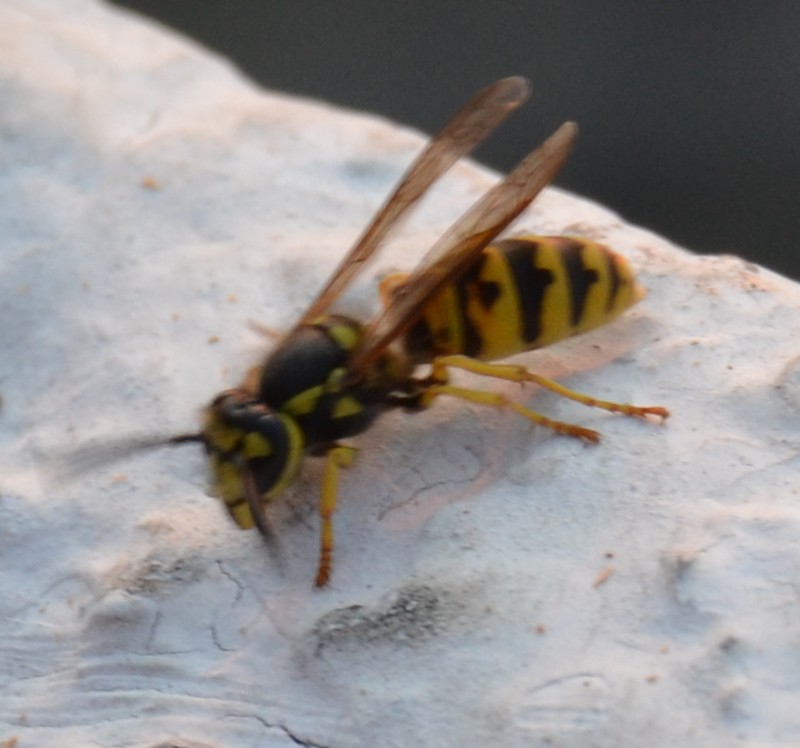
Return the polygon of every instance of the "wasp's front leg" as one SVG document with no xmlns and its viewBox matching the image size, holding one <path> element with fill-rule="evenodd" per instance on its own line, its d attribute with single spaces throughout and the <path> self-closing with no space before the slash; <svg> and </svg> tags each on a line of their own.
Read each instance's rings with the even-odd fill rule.
<svg viewBox="0 0 800 748">
<path fill-rule="evenodd" d="M 326 462 L 323 476 L 319 509 L 321 520 L 320 551 L 319 563 L 315 583 L 316 587 L 324 587 L 329 581 L 331 572 L 334 543 L 332 516 L 336 508 L 338 488 L 339 474 L 341 469 L 350 467 L 354 462 L 357 450 L 351 446 L 336 444 L 326 451 Z"/>
</svg>

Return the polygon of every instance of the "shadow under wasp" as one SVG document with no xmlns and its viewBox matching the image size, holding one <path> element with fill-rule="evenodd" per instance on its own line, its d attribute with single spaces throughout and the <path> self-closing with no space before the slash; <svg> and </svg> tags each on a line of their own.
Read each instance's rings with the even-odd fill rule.
<svg viewBox="0 0 800 748">
<path fill-rule="evenodd" d="M 383 309 L 367 324 L 330 311 L 333 304 L 365 266 L 378 247 L 438 178 L 479 143 L 529 96 L 529 85 L 522 77 L 501 79 L 472 96 L 415 160 L 305 313 L 241 386 L 219 393 L 206 408 L 201 431 L 152 442 L 145 446 L 199 442 L 205 447 L 210 462 L 211 492 L 221 499 L 240 528 L 257 528 L 268 541 L 273 535 L 263 508 L 291 484 L 307 454 L 325 455 L 319 510 L 321 521 L 320 552 L 315 584 L 320 588 L 330 581 L 334 543 L 332 519 L 336 506 L 340 471 L 352 464 L 357 450 L 341 441 L 366 431 L 380 414 L 392 408 L 422 411 L 441 395 L 512 410 L 536 424 L 591 442 L 598 441 L 598 432 L 548 418 L 497 393 L 451 385 L 448 372 L 451 368 L 514 382 L 531 382 L 577 402 L 626 415 L 668 417 L 666 408 L 634 406 L 590 398 L 516 365 L 490 363 L 516 353 L 538 348 L 609 322 L 642 296 L 626 260 L 600 244 L 581 238 L 530 236 L 493 241 L 557 174 L 578 135 L 575 123 L 565 123 L 455 222 L 430 249 L 412 274 L 386 277 L 381 285 Z"/>
</svg>

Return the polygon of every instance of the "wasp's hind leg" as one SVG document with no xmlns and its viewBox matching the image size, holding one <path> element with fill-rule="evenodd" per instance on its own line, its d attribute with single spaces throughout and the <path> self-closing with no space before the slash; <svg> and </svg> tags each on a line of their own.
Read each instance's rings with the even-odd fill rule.
<svg viewBox="0 0 800 748">
<path fill-rule="evenodd" d="M 354 447 L 336 444 L 326 451 L 326 462 L 323 475 L 319 511 L 321 520 L 320 553 L 319 563 L 315 581 L 315 587 L 324 587 L 328 582 L 331 574 L 334 539 L 332 520 L 332 516 L 336 508 L 339 474 L 341 469 L 350 467 L 354 461 L 357 451 Z"/>
<path fill-rule="evenodd" d="M 532 382 L 561 396 L 590 407 L 595 407 L 629 416 L 642 417 L 655 416 L 664 420 L 670 415 L 666 408 L 659 406 L 638 406 L 601 400 L 570 389 L 554 381 L 531 372 L 522 366 L 484 362 L 461 355 L 441 356 L 433 362 L 433 376 L 441 376 L 441 372 L 447 368 L 457 368 L 481 375 L 516 382 Z"/>
<path fill-rule="evenodd" d="M 419 394 L 419 407 L 427 407 L 437 396 L 446 395 L 481 404 L 509 408 L 538 425 L 544 426 L 564 435 L 583 439 L 590 442 L 598 442 L 599 432 L 565 422 L 553 420 L 537 412 L 518 404 L 501 394 L 463 388 L 449 384 L 448 368 L 454 368 L 485 376 L 522 383 L 532 382 L 561 396 L 586 405 L 630 416 L 645 417 L 650 415 L 665 419 L 670 415 L 666 408 L 658 406 L 636 406 L 597 399 L 569 389 L 551 380 L 529 371 L 522 366 L 484 362 L 461 355 L 439 357 L 433 361 L 431 375 L 425 382 Z"/>
</svg>

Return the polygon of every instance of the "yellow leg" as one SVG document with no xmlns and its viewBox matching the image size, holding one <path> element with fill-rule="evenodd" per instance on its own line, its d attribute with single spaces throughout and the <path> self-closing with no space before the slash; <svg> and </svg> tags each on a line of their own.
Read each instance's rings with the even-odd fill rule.
<svg viewBox="0 0 800 748">
<path fill-rule="evenodd" d="M 482 391 L 463 388 L 447 384 L 433 384 L 426 387 L 420 398 L 420 405 L 427 408 L 435 398 L 441 395 L 446 395 L 484 405 L 509 408 L 538 425 L 547 427 L 561 434 L 582 439 L 589 442 L 596 443 L 600 436 L 598 432 L 572 424 L 550 419 L 539 413 L 510 400 L 500 393 Z"/>
<path fill-rule="evenodd" d="M 323 587 L 328 583 L 331 571 L 334 542 L 332 516 L 336 508 L 339 473 L 340 469 L 349 467 L 353 464 L 357 450 L 352 447 L 344 445 L 335 445 L 326 452 L 326 462 L 323 476 L 320 505 L 321 529 L 320 558 L 315 583 L 316 587 Z"/>
<path fill-rule="evenodd" d="M 488 363 L 460 355 L 438 357 L 434 360 L 432 375 L 435 380 L 447 381 L 446 368 L 457 368 L 481 375 L 516 382 L 532 382 L 561 396 L 585 405 L 630 416 L 645 417 L 650 415 L 665 419 L 669 416 L 669 410 L 659 406 L 637 406 L 601 400 L 591 397 L 567 388 L 554 381 L 533 373 L 521 366 L 509 364 Z"/>
</svg>

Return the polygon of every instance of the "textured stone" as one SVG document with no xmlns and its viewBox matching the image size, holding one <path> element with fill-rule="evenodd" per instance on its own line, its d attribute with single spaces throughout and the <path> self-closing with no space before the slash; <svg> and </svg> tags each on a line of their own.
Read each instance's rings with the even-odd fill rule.
<svg viewBox="0 0 800 748">
<path fill-rule="evenodd" d="M 90 0 L 8 1 L 0 9 L 0 224 L 2 228 L 0 420 L 0 740 L 18 737 L 20 746 L 143 745 L 705 746 L 798 744 L 800 515 L 797 477 L 800 466 L 800 290 L 796 284 L 732 257 L 696 257 L 584 200 L 549 189 L 517 223 L 519 231 L 580 233 L 608 243 L 631 259 L 650 295 L 615 324 L 518 360 L 597 397 L 668 406 L 674 415 L 665 426 L 598 413 L 540 392 L 499 385 L 499 389 L 552 415 L 601 430 L 605 440 L 594 448 L 530 428 L 513 415 L 445 401 L 421 415 L 390 414 L 367 433 L 356 465 L 343 478 L 333 582 L 324 592 L 311 589 L 317 553 L 316 497 L 321 468 L 314 461 L 272 514 L 279 531 L 278 559 L 269 556 L 257 534 L 238 531 L 205 491 L 204 457 L 192 447 L 144 453 L 64 479 L 53 465 L 82 446 L 193 430 L 202 406 L 219 390 L 235 383 L 269 345 L 247 322 L 284 330 L 292 324 L 424 141 L 418 135 L 371 117 L 255 89 L 226 63 L 162 30 Z M 348 302 L 362 314 L 375 305 L 374 278 L 387 266 L 408 270 L 454 216 L 495 181 L 487 171 L 465 163 L 434 193 Z"/>
</svg>

